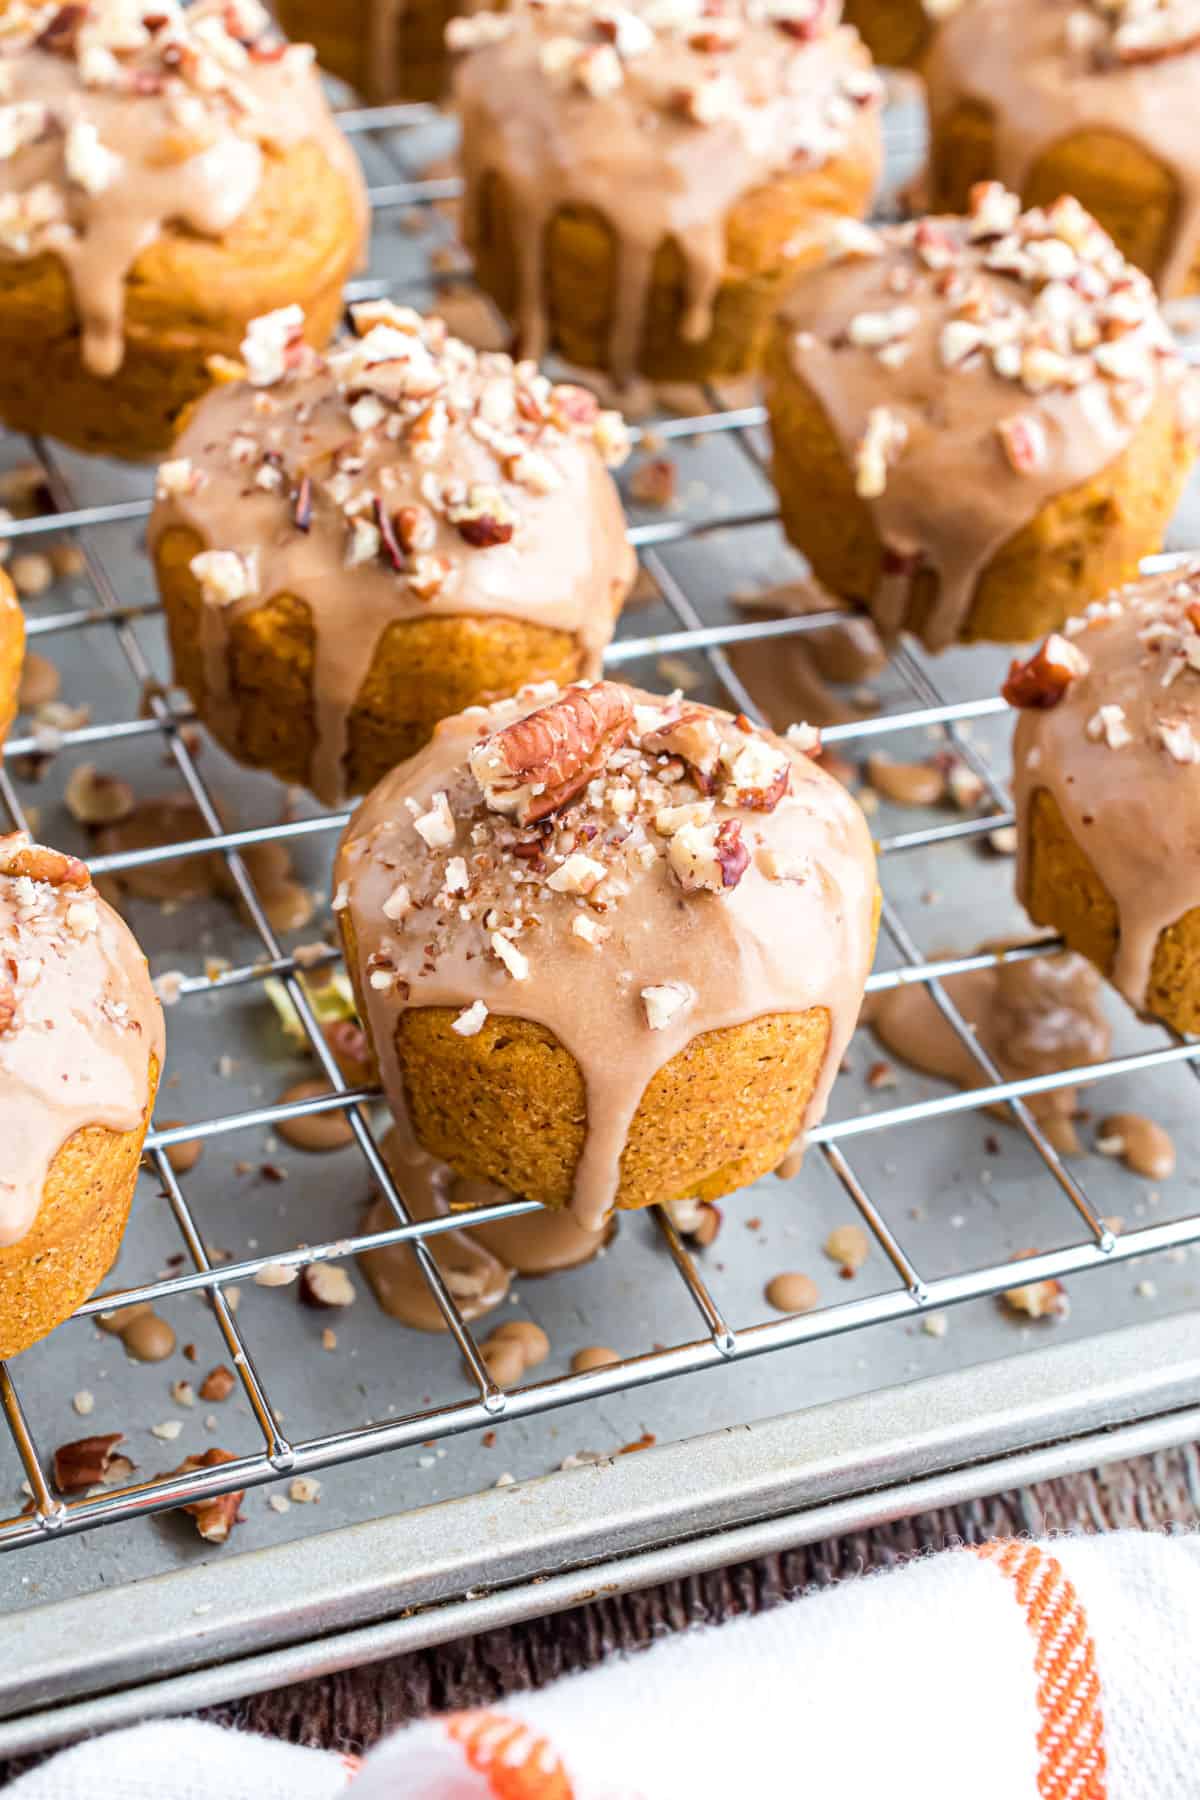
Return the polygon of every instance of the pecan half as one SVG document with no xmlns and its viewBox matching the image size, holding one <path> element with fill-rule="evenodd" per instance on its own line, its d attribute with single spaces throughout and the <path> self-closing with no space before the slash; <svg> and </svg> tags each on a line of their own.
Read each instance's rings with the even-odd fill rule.
<svg viewBox="0 0 1200 1800">
<path fill-rule="evenodd" d="M 185 1504 L 181 1510 L 195 1520 L 198 1534 L 209 1543 L 225 1543 L 239 1518 L 239 1509 L 244 1496 L 244 1489 Z M 236 1460 L 232 1453 L 213 1446 L 201 1455 L 189 1455 L 172 1474 L 181 1475 L 197 1469 L 215 1467 Z"/>
<path fill-rule="evenodd" d="M 77 858 L 39 845 L 31 844 L 27 833 L 16 832 L 0 839 L 0 874 L 14 878 L 26 877 L 52 886 L 87 887 L 90 883 L 90 874 L 86 864 Z"/>
<path fill-rule="evenodd" d="M 1049 709 L 1058 704 L 1073 681 L 1088 671 L 1088 659 L 1068 640 L 1055 632 L 1026 662 L 1014 661 L 1002 689 L 1002 697 L 1013 707 L 1031 709 Z"/>
<path fill-rule="evenodd" d="M 65 1494 L 79 1492 L 102 1482 L 110 1466 L 117 1446 L 124 1441 L 124 1433 L 115 1433 L 88 1437 L 63 1444 L 55 1450 L 53 1462 L 53 1481 L 58 1491 Z"/>
<path fill-rule="evenodd" d="M 571 686 L 557 699 L 487 737 L 470 752 L 470 767 L 490 810 L 513 815 L 520 824 L 533 823 L 565 806 L 604 768 L 612 754 L 626 742 L 633 722 L 633 706 L 625 690 L 611 682 L 599 682 L 588 688 Z"/>
</svg>

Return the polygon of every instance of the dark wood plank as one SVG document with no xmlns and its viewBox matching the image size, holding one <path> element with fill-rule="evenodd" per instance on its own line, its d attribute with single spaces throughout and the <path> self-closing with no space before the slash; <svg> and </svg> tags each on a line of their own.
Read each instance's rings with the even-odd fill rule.
<svg viewBox="0 0 1200 1800">
<path fill-rule="evenodd" d="M 642 1649 L 666 1631 L 758 1612 L 804 1592 L 874 1569 L 890 1567 L 922 1551 L 1020 1533 L 1188 1528 L 1200 1525 L 1200 1454 L 1189 1446 L 919 1516 L 632 1594 L 595 1601 L 577 1609 L 303 1683 L 212 1709 L 205 1716 L 216 1722 L 308 1745 L 358 1752 L 404 1723 L 433 1712 L 488 1704 L 594 1665 L 613 1652 Z M 41 1758 L 0 1764 L 0 1781 L 8 1780 Z"/>
</svg>

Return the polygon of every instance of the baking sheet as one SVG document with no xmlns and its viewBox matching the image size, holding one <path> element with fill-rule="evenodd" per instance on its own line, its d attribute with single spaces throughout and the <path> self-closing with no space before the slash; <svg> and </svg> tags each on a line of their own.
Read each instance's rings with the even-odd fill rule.
<svg viewBox="0 0 1200 1800">
<path fill-rule="evenodd" d="M 250 1491 L 232 1544 L 214 1552 L 180 1516 L 147 1517 L 24 1549 L 0 1561 L 0 1594 L 7 1612 L 122 1588 L 123 1584 L 479 1492 L 507 1473 L 522 1481 L 585 1451 L 608 1452 L 652 1433 L 660 1445 L 1063 1342 L 1091 1344 L 1099 1378 L 1111 1329 L 1187 1311 L 1197 1300 L 1195 1246 L 1074 1279 L 1067 1321 L 1022 1325 L 988 1298 L 954 1308 L 944 1336 L 929 1335 L 920 1316 L 534 1416 L 496 1421 L 493 1443 L 478 1431 L 321 1473 L 319 1503 L 276 1510 L 289 1481 Z M 963 1112 L 847 1142 L 849 1161 L 922 1275 L 936 1276 L 1082 1241 L 1080 1221 L 1022 1136 L 977 1112 Z M 467 1397 L 473 1393 L 453 1342 L 407 1331 L 382 1316 L 357 1273 L 358 1303 L 335 1316 L 301 1309 L 294 1290 L 243 1286 L 238 1318 L 289 1436 L 300 1440 Z M 213 1444 L 250 1454 L 262 1441 L 243 1400 L 188 1411 L 172 1402 L 170 1383 L 228 1358 L 209 1307 L 194 1294 L 159 1307 L 198 1359 L 137 1366 L 88 1320 L 73 1321 L 20 1359 L 13 1371 L 42 1452 L 83 1433 L 122 1430 L 141 1474 L 165 1470 Z M 308 1157 L 257 1129 L 211 1140 L 183 1186 L 210 1248 L 240 1257 L 352 1233 L 369 1189 L 358 1150 Z M 536 1376 L 564 1374 L 574 1349 L 605 1342 L 627 1356 L 696 1338 L 701 1325 L 652 1221 L 626 1217 L 607 1253 L 584 1270 L 515 1284 L 508 1312 L 537 1319 L 551 1338 L 551 1360 Z M 791 1182 L 771 1179 L 724 1203 L 725 1227 L 701 1269 L 735 1330 L 770 1317 L 763 1285 L 784 1268 L 813 1274 L 828 1305 L 849 1296 L 820 1247 L 832 1226 L 854 1219 L 852 1204 L 819 1155 Z M 158 1117 L 198 1120 L 270 1103 L 314 1065 L 291 1052 L 259 987 L 182 1000 L 170 1010 L 167 1078 Z M 888 857 L 886 892 L 923 953 L 958 950 L 1023 929 L 1011 895 L 1011 864 L 963 841 Z M 1173 1132 L 1180 1172 L 1156 1188 L 1095 1154 L 1074 1165 L 1098 1211 L 1138 1226 L 1197 1213 L 1195 1075 L 1181 1064 L 1104 1082 L 1097 1108 L 1148 1112 Z M 728 618 L 734 589 L 786 580 L 799 567 L 772 526 L 714 532 L 661 553 L 707 622 Z M 224 903 L 192 905 L 172 914 L 134 902 L 128 913 L 156 971 L 200 972 L 207 956 L 252 961 L 259 946 Z M 60 802 L 65 777 L 83 759 L 130 778 L 141 795 L 179 786 L 154 737 L 62 753 L 38 783 L 17 782 L 22 801 L 38 808 L 40 833 L 67 849 L 87 849 Z M 89 705 L 95 724 L 135 718 L 141 697 L 110 629 L 97 627 L 41 641 L 63 671 L 63 699 Z M 770 491 L 733 439 L 676 448 L 684 519 L 710 521 L 770 507 Z M 133 1224 L 109 1286 L 127 1287 L 161 1274 L 181 1243 L 155 1179 L 142 1176 Z M 250 826 L 278 821 L 285 796 L 271 779 L 245 773 L 208 744 L 201 769 L 233 823 Z M 863 1078 L 878 1049 L 861 1032 L 830 1109 L 838 1120 L 946 1091 L 903 1070 L 896 1089 L 872 1093 Z M 150 576 L 134 526 L 107 526 L 96 537 L 123 601 L 151 599 Z M 927 665 L 949 700 L 995 693 L 1006 657 L 975 649 Z M 82 504 L 145 492 L 147 476 L 65 456 Z M 392 212 L 377 229 L 372 273 L 413 272 L 425 244 Z M 334 838 L 328 833 L 296 841 L 293 855 L 304 880 L 324 894 Z M 1108 995 L 1118 1054 L 1169 1042 Z M 852 1285 L 853 1298 L 895 1289 L 896 1275 L 877 1246 Z M 94 600 L 84 583 L 62 585 L 29 608 L 31 618 Z M 882 807 L 875 824 L 883 836 L 951 819 Z M 20 1462 L 8 1440 L 0 1444 L 0 1483 L 16 1511 L 22 1503 Z M 976 723 L 971 738 L 1005 768 L 1005 723 Z M 641 608 L 625 618 L 623 635 L 674 627 L 665 608 Z M 892 670 L 875 684 L 885 710 L 907 710 L 914 698 Z M 168 672 L 158 620 L 139 621 L 136 632 L 164 680 Z M 892 756 L 927 754 L 928 733 L 882 739 Z M 1173 534 L 1177 543 L 1196 542 L 1196 491 Z M 0 1681 L 18 1670 L 20 1633 L 0 1648 Z M 280 1185 L 238 1168 L 267 1161 L 288 1171 Z M 653 661 L 621 672 L 660 688 L 665 680 Z M 161 1442 L 152 1426 L 181 1419 L 178 1441 Z M 85 1421 L 71 1404 L 82 1389 L 96 1397 Z M 395 166 L 379 155 L 373 179 L 395 179 Z M 296 1617 L 305 1606 L 303 1565 L 297 1567 Z M 336 1352 L 319 1347 L 327 1323 L 337 1330 Z M 404 1570 L 398 1570 L 394 1603 L 404 1604 Z M 312 942 L 316 922 L 288 941 Z"/>
</svg>

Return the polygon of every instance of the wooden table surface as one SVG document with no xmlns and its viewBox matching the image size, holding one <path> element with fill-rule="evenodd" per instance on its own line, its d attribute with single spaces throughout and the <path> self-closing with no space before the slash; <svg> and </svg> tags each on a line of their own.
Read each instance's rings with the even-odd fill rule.
<svg viewBox="0 0 1200 1800">
<path fill-rule="evenodd" d="M 1187 1446 L 1006 1493 L 622 1596 L 230 1703 L 203 1715 L 215 1722 L 318 1747 L 361 1751 L 404 1723 L 433 1712 L 488 1704 L 588 1667 L 613 1653 L 639 1651 L 667 1631 L 767 1609 L 805 1591 L 896 1564 L 915 1554 L 988 1537 L 1073 1531 L 1156 1530 L 1200 1525 L 1200 1450 Z M 36 1757 L 0 1764 L 0 1784 L 43 1759 Z"/>
<path fill-rule="evenodd" d="M 582 1607 L 233 1702 L 202 1715 L 218 1723 L 319 1747 L 360 1752 L 402 1724 L 433 1712 L 488 1704 L 594 1665 L 610 1654 L 641 1650 L 664 1632 L 765 1610 L 807 1590 L 898 1563 L 920 1552 L 993 1537 L 1066 1531 L 1156 1530 L 1200 1525 L 1200 1450 L 1187 1446 L 908 1519 Z M 0 1784 L 43 1759 L 38 1757 L 0 1764 Z"/>
<path fill-rule="evenodd" d="M 588 1667 L 617 1651 L 638 1651 L 664 1632 L 766 1609 L 806 1590 L 900 1562 L 918 1552 L 993 1536 L 1064 1531 L 1152 1530 L 1200 1524 L 1200 1455 L 1190 1446 L 1023 1489 L 671 1583 L 643 1592 L 596 1601 L 578 1609 L 395 1658 L 230 1704 L 206 1715 L 219 1722 L 322 1747 L 361 1750 L 404 1722 L 435 1711 L 486 1704 Z"/>
</svg>

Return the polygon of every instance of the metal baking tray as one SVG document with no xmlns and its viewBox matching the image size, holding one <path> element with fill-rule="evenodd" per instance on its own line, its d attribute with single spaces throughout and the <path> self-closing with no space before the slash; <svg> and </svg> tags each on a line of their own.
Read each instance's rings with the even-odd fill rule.
<svg viewBox="0 0 1200 1800">
<path fill-rule="evenodd" d="M 1061 1164 L 1021 1103 L 1055 1076 L 961 1093 L 902 1069 L 894 1090 L 865 1083 L 878 1051 L 861 1033 L 801 1172 L 725 1201 L 721 1236 L 696 1258 L 657 1213 L 624 1217 L 607 1252 L 583 1269 L 515 1286 L 511 1310 L 545 1326 L 551 1359 L 506 1394 L 489 1385 L 472 1333 L 442 1288 L 443 1336 L 406 1331 L 379 1312 L 353 1262 L 385 1120 L 376 1095 L 348 1091 L 325 1058 L 357 1140 L 327 1157 L 279 1145 L 280 1093 L 323 1064 L 286 1040 L 262 983 L 278 975 L 312 1031 L 291 951 L 319 937 L 328 912 L 280 943 L 267 923 L 238 851 L 285 838 L 303 879 L 324 896 L 340 820 L 231 762 L 190 728 L 182 697 L 158 689 L 169 670 L 140 535 L 151 477 L 37 443 L 3 442 L 3 461 L 40 460 L 58 515 L 9 525 L 16 550 L 68 533 L 84 552 L 86 572 L 27 605 L 31 646 L 55 658 L 67 703 L 90 708 L 53 737 L 20 723 L 0 780 L 0 808 L 66 849 L 88 849 L 61 801 L 66 777 L 83 760 L 130 778 L 139 794 L 188 790 L 211 831 L 190 853 L 223 853 L 244 905 L 128 906 L 155 973 L 183 971 L 183 993 L 169 1011 L 167 1078 L 129 1233 L 105 1292 L 0 1375 L 0 1549 L 6 1629 L 0 1651 L 0 1756 L 160 1711 L 180 1710 L 660 1579 L 1200 1435 L 1196 1082 L 1200 1045 L 1136 1020 L 1112 994 L 1113 1055 L 1090 1071 L 1098 1109 L 1148 1112 L 1176 1137 L 1179 1173 L 1155 1188 L 1095 1153 Z M 1005 657 L 986 648 L 931 658 L 905 646 L 875 682 L 879 712 L 825 734 L 854 758 L 879 745 L 898 758 L 953 746 L 986 780 L 979 816 L 881 808 L 876 819 L 886 904 L 874 987 L 920 980 L 948 1007 L 940 982 L 981 943 L 1022 932 L 1008 861 L 987 852 L 987 834 L 1007 820 L 1007 718 L 995 697 Z M 753 707 L 721 653 L 739 635 L 811 628 L 749 621 L 730 596 L 796 576 L 765 479 L 759 409 L 713 409 L 654 421 L 651 438 L 678 462 L 680 503 L 670 511 L 630 513 L 643 562 L 661 597 L 627 612 L 611 665 L 650 686 L 672 686 L 682 658 L 705 696 Z M 454 180 L 420 173 L 446 136 L 446 125 L 418 107 L 346 112 L 368 167 L 376 213 L 371 268 L 351 289 L 433 304 L 449 278 L 429 268 Z M 52 1447 L 86 1433 L 119 1430 L 137 1469 L 127 1485 L 65 1502 L 50 1485 Z M 137 1366 L 93 1322 L 103 1306 L 151 1299 L 198 1358 Z M 265 1262 L 342 1259 L 360 1288 L 356 1305 L 333 1316 L 299 1307 L 293 1287 L 255 1285 Z M 1069 1282 L 1069 1318 L 1021 1325 L 994 1300 L 1003 1289 L 1044 1275 Z M 180 1502 L 245 1487 L 244 1521 L 223 1549 L 201 1543 Z M 234 1365 L 241 1387 L 221 1408 L 178 1407 L 169 1386 L 220 1361 Z M 844 1284 L 820 1249 L 831 1227 L 860 1219 L 873 1245 L 864 1269 Z M 772 1314 L 762 1290 L 784 1268 L 815 1276 L 823 1304 L 800 1318 Z M 889 113 L 894 180 L 920 153 L 909 102 Z M 171 1116 L 205 1144 L 196 1168 L 176 1179 L 165 1157 Z M 573 1350 L 610 1343 L 623 1360 L 584 1376 L 568 1373 Z M 181 1478 L 163 1472 L 216 1442 L 237 1460 Z M 397 1223 L 382 1238 L 428 1240 L 387 1187 Z M 286 1504 L 291 1478 L 318 1475 L 316 1504 Z M 1181 513 L 1176 542 L 1197 541 L 1195 494 Z M 91 858 L 97 874 L 154 856 Z M 151 1428 L 173 1418 L 183 1430 L 169 1443 Z M 1013 1117 L 1006 1128 L 982 1109 L 1001 1101 Z M 72 1407 L 82 1389 L 96 1398 L 85 1420 Z"/>
</svg>

